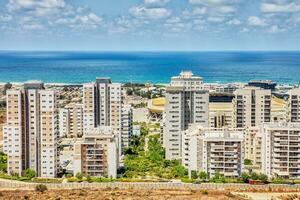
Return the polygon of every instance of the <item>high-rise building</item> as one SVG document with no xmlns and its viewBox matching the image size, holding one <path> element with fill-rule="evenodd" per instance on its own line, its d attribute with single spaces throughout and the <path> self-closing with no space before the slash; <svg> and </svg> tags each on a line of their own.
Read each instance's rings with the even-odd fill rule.
<svg viewBox="0 0 300 200">
<path fill-rule="evenodd" d="M 300 88 L 294 88 L 289 91 L 289 96 L 286 107 L 287 111 L 286 109 L 287 122 L 300 122 Z"/>
<path fill-rule="evenodd" d="M 233 126 L 239 128 L 243 128 L 259 126 L 262 122 L 271 122 L 271 90 L 266 90 L 254 87 L 246 87 L 242 89 L 238 89 L 234 92 L 235 96 L 233 103 Z"/>
<path fill-rule="evenodd" d="M 4 149 L 8 156 L 8 174 L 16 173 L 21 175 L 23 171 L 29 168 L 35 170 L 38 176 L 43 177 L 55 177 L 57 173 L 58 157 L 57 149 L 58 125 L 58 118 L 56 92 L 52 90 L 45 90 L 42 82 L 28 82 L 24 84 L 24 89 L 7 91 L 7 122 L 4 128 Z"/>
<path fill-rule="evenodd" d="M 262 143 L 262 153 L 261 157 L 262 163 L 262 172 L 269 177 L 280 177 L 290 179 L 300 179 L 300 147 L 299 143 L 300 139 L 300 123 L 266 123 L 261 125 Z"/>
<path fill-rule="evenodd" d="M 95 83 L 84 84 L 83 89 L 83 133 L 88 134 L 92 130 L 100 126 L 111 126 L 116 134 L 120 137 L 119 143 L 120 148 L 120 152 L 124 152 L 122 148 L 127 146 L 132 133 L 131 125 L 127 130 L 123 125 L 125 123 L 128 128 L 128 124 L 132 124 L 131 123 L 132 115 L 127 112 L 131 112 L 131 109 L 128 109 L 128 106 L 125 106 L 123 102 L 124 96 L 122 89 L 121 83 L 112 83 L 110 78 L 97 78 Z M 128 120 L 128 122 L 124 121 Z"/>
<path fill-rule="evenodd" d="M 260 170 L 261 168 L 261 148 L 262 136 L 259 127 L 250 127 L 245 130 L 244 145 L 245 143 L 245 159 L 249 159 L 251 162 L 253 169 L 257 169 Z"/>
<path fill-rule="evenodd" d="M 183 165 L 191 171 L 196 171 L 198 172 L 203 171 L 207 173 L 209 177 L 213 177 L 216 173 L 220 173 L 226 177 L 239 177 L 244 169 L 244 133 L 243 129 L 221 128 L 204 128 L 200 126 L 192 126 L 186 131 L 185 131 L 183 143 Z"/>
<path fill-rule="evenodd" d="M 163 125 L 163 145 L 166 149 L 166 159 L 181 159 L 181 143 L 182 131 L 186 130 L 189 124 L 195 123 L 203 126 L 208 128 L 209 122 L 209 115 L 208 111 L 209 97 L 209 92 L 203 89 L 203 79 L 197 76 L 193 76 L 192 72 L 184 71 L 178 76 L 172 77 L 170 85 L 166 89 L 166 102 Z"/>
<path fill-rule="evenodd" d="M 124 105 L 123 107 L 122 105 L 121 118 L 121 136 L 122 140 L 120 149 L 124 149 L 128 147 L 129 147 L 133 132 L 133 128 L 132 124 L 133 120 L 133 111 L 131 106 L 129 105 Z"/>
<path fill-rule="evenodd" d="M 83 104 L 78 104 L 72 103 L 67 105 L 63 108 L 59 109 L 59 123 L 60 137 L 73 137 L 71 138 L 77 137 L 81 137 L 83 134 Z"/>
<path fill-rule="evenodd" d="M 214 128 L 231 127 L 232 127 L 233 109 L 232 103 L 214 103 L 210 102 L 209 105 L 209 123 L 210 127 Z"/>
<path fill-rule="evenodd" d="M 73 158 L 74 176 L 79 172 L 85 175 L 96 176 L 102 176 L 110 178 L 117 178 L 118 160 L 118 136 L 114 134 L 114 133 L 111 127 L 102 126 L 92 130 L 82 138 L 75 142 L 74 149 L 74 160 Z"/>
</svg>

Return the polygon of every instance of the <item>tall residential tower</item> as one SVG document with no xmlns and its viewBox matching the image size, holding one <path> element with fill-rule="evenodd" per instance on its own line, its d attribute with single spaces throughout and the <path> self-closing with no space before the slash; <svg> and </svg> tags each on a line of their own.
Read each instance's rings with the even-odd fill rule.
<svg viewBox="0 0 300 200">
<path fill-rule="evenodd" d="M 186 130 L 189 124 L 194 123 L 201 125 L 208 128 L 209 115 L 208 111 L 209 97 L 209 92 L 203 89 L 203 79 L 197 76 L 193 76 L 192 72 L 184 71 L 178 76 L 172 77 L 171 83 L 166 89 L 166 103 L 164 120 L 163 125 L 163 144 L 166 149 L 166 159 L 181 159 L 181 149 L 182 131 Z"/>
<path fill-rule="evenodd" d="M 7 123 L 4 127 L 4 150 L 8 157 L 8 173 L 11 174 L 16 173 L 20 176 L 23 171 L 29 168 L 35 170 L 38 176 L 43 177 L 55 177 L 57 173 L 58 156 L 57 149 L 58 124 L 56 92 L 52 90 L 45 90 L 43 82 L 33 82 L 28 82 L 24 84 L 24 88 L 20 90 L 7 90 Z"/>
<path fill-rule="evenodd" d="M 131 137 L 132 132 L 131 125 L 132 113 L 131 115 L 132 110 L 124 105 L 123 101 L 124 97 L 121 84 L 119 83 L 112 83 L 110 78 L 97 78 L 95 83 L 84 84 L 83 89 L 83 133 L 87 134 L 95 128 L 102 126 L 111 126 L 114 132 L 119 136 L 120 146 L 120 151 L 125 150 L 121 147 L 127 147 Z M 126 128 L 122 125 L 125 124 Z"/>
</svg>

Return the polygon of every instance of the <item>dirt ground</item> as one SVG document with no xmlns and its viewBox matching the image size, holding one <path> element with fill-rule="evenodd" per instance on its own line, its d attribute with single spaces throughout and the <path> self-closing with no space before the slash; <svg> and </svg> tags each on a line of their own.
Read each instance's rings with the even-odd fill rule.
<svg viewBox="0 0 300 200">
<path fill-rule="evenodd" d="M 181 190 L 137 190 L 131 189 L 133 190 L 106 189 L 102 190 L 98 189 L 79 189 L 77 190 L 48 190 L 42 193 L 35 191 L 23 191 L 19 190 L 1 191 L 0 194 L 0 199 L 7 200 L 20 200 L 27 199 L 32 200 L 36 199 L 41 200 L 65 200 L 69 199 L 84 200 L 88 199 L 95 200 L 180 200 L 233 200 L 237 200 L 242 199 L 235 196 L 228 192 L 224 191 L 197 191 L 189 190 L 191 191 Z"/>
</svg>

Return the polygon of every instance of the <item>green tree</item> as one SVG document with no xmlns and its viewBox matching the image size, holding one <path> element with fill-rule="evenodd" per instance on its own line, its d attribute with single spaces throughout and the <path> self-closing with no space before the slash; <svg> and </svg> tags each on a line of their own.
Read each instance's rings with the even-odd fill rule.
<svg viewBox="0 0 300 200">
<path fill-rule="evenodd" d="M 207 173 L 205 171 L 201 171 L 199 174 L 199 178 L 203 180 L 206 180 L 208 177 Z"/>
<path fill-rule="evenodd" d="M 0 152 L 0 171 L 5 172 L 7 172 L 7 155 L 2 152 Z"/>
<path fill-rule="evenodd" d="M 26 168 L 25 175 L 26 177 L 30 179 L 34 178 L 36 176 L 36 172 L 32 169 L 28 168 L 27 170 Z"/>
<path fill-rule="evenodd" d="M 248 159 L 245 159 L 244 162 L 245 165 L 253 165 L 252 160 Z"/>
<path fill-rule="evenodd" d="M 79 173 L 76 173 L 75 177 L 80 180 L 84 177 L 83 176 L 82 173 L 78 172 Z"/>
<path fill-rule="evenodd" d="M 254 180 L 259 180 L 259 175 L 257 173 L 253 172 L 252 174 L 251 172 L 251 179 Z"/>
<path fill-rule="evenodd" d="M 194 170 L 192 170 L 191 173 L 191 178 L 193 179 L 197 179 L 198 177 L 198 175 L 196 171 Z"/>
<path fill-rule="evenodd" d="M 247 172 L 243 172 L 241 175 L 241 177 L 243 181 L 243 182 L 247 183 L 249 180 L 250 176 Z"/>
<path fill-rule="evenodd" d="M 258 176 L 258 179 L 264 182 L 267 182 L 268 180 L 268 176 L 264 174 L 260 173 Z"/>
</svg>

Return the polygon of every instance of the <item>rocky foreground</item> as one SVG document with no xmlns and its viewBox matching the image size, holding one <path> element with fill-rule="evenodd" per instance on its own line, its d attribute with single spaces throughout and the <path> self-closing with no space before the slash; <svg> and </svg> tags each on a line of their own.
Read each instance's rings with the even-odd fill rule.
<svg viewBox="0 0 300 200">
<path fill-rule="evenodd" d="M 42 192 L 35 191 L 31 190 L 23 191 L 19 190 L 1 191 L 0 194 L 0 199 L 7 200 L 12 200 L 16 199 L 20 200 L 24 199 L 53 200 L 65 200 L 69 199 L 84 200 L 88 199 L 95 200 L 155 200 L 180 200 L 184 199 L 189 200 L 199 200 L 203 199 L 208 200 L 222 200 L 245 199 L 234 195 L 229 192 L 223 191 L 213 191 L 205 190 L 201 191 L 187 190 L 132 190 L 107 189 L 103 190 L 97 189 L 77 189 L 75 190 L 49 190 Z"/>
</svg>

